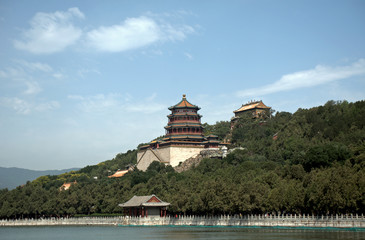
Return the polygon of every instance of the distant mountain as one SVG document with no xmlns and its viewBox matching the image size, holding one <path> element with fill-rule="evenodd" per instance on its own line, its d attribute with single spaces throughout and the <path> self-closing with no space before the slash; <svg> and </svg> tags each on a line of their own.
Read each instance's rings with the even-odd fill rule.
<svg viewBox="0 0 365 240">
<path fill-rule="evenodd" d="M 48 175 L 58 175 L 66 172 L 79 170 L 79 168 L 75 168 L 59 170 L 45 170 L 41 171 L 25 169 L 12 167 L 13 168 L 8 168 L 0 167 L 0 189 L 8 188 L 9 190 L 26 183 L 27 181 L 31 181 L 41 176 Z"/>
</svg>

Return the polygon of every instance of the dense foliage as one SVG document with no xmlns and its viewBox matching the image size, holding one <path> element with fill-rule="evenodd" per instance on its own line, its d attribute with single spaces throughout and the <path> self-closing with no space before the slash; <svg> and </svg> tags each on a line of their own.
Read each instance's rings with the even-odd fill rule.
<svg viewBox="0 0 365 240">
<path fill-rule="evenodd" d="M 326 214 L 347 213 L 364 213 L 365 201 L 365 101 L 353 103 L 331 101 L 323 106 L 310 109 L 299 109 L 296 113 L 279 112 L 270 118 L 264 120 L 245 118 L 240 119 L 231 133 L 229 131 L 229 122 L 219 122 L 215 125 L 205 125 L 206 131 L 222 139 L 227 135 L 231 136 L 231 148 L 243 146 L 244 150 L 235 150 L 223 159 L 204 159 L 199 166 L 182 173 L 177 173 L 169 166 L 156 162 L 152 163 L 146 172 L 136 171 L 127 174 L 123 177 L 110 179 L 106 177 L 118 169 L 124 169 L 126 165 L 136 162 L 136 150 L 117 155 L 114 159 L 94 166 L 88 166 L 78 171 L 54 176 L 44 176 L 11 191 L 5 189 L 0 191 L 0 218 L 9 218 L 72 215 L 79 214 L 109 214 L 123 212 L 118 204 L 126 201 L 134 195 L 144 195 L 155 194 L 162 199 L 171 203 L 170 212 L 186 214 L 259 213 L 273 212 Z M 68 190 L 60 192 L 59 187 L 65 182 L 69 182 L 78 181 Z"/>
<path fill-rule="evenodd" d="M 204 135 L 208 135 L 213 134 L 217 136 L 219 140 L 224 140 L 230 130 L 230 122 L 226 121 L 218 121 L 220 122 L 216 122 L 216 124 L 212 125 L 206 124 L 208 123 L 203 124 L 204 130 Z"/>
</svg>

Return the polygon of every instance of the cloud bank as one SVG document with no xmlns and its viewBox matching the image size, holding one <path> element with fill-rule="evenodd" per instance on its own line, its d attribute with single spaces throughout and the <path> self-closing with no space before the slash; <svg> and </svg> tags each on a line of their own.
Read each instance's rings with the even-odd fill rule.
<svg viewBox="0 0 365 240">
<path fill-rule="evenodd" d="M 82 30 L 74 25 L 71 21 L 75 18 L 84 19 L 84 14 L 77 8 L 71 8 L 65 12 L 59 11 L 52 13 L 44 13 L 40 12 L 35 15 L 30 22 L 30 29 L 23 32 L 23 40 L 15 40 L 14 43 L 15 48 L 37 54 L 48 54 L 62 51 L 67 47 L 75 43 L 82 35 Z"/>
<path fill-rule="evenodd" d="M 114 52 L 118 52 L 137 48 L 148 45 L 152 43 L 157 41 L 161 36 L 161 31 L 158 25 L 151 19 L 144 17 L 139 18 L 132 18 L 125 20 L 123 24 L 106 27 L 101 27 L 97 29 L 91 31 L 87 33 L 87 41 L 89 45 L 100 51 Z"/>
<path fill-rule="evenodd" d="M 37 96 L 44 90 L 39 82 L 44 82 L 44 79 L 49 80 L 50 77 L 59 74 L 54 72 L 53 68 L 47 64 L 39 62 L 31 62 L 23 60 L 19 60 L 15 59 L 11 65 L 11 66 L 4 69 L 0 69 L 0 81 L 7 82 L 14 86 L 14 92 L 10 91 L 5 94 L 9 96 L 0 96 L 0 107 L 5 107 L 14 110 L 17 114 L 26 115 L 33 113 L 53 110 L 61 107 L 58 101 L 45 101 L 43 96 L 39 97 Z"/>
<path fill-rule="evenodd" d="M 246 97 L 261 96 L 279 92 L 292 90 L 302 88 L 311 87 L 327 83 L 338 80 L 345 79 L 351 77 L 363 75 L 365 74 L 365 59 L 360 59 L 357 61 L 350 65 L 346 66 L 331 67 L 329 66 L 318 65 L 313 69 L 302 71 L 284 75 L 277 81 L 271 84 L 266 85 L 259 88 L 253 88 L 237 92 L 237 96 L 242 97 Z"/>
<path fill-rule="evenodd" d="M 51 110 L 59 108 L 60 106 L 59 102 L 55 101 L 43 102 L 40 103 L 30 102 L 26 100 L 17 97 L 13 97 L 9 98 L 10 97 L 3 97 L 5 98 L 0 98 L 0 106 L 5 106 L 5 107 L 13 109 L 16 113 L 24 115 L 27 115 L 33 112 L 42 112 Z"/>
<path fill-rule="evenodd" d="M 76 43 L 80 39 L 84 39 L 78 43 L 83 44 L 91 49 L 102 52 L 121 52 L 146 46 L 158 42 L 177 41 L 181 41 L 185 39 L 187 35 L 194 32 L 194 28 L 190 26 L 186 25 L 175 26 L 160 20 L 158 21 L 152 17 L 142 16 L 135 18 L 128 18 L 119 24 L 108 26 L 101 26 L 86 32 L 80 28 L 75 26 L 73 22 L 76 19 L 85 19 L 84 15 L 77 7 L 68 9 L 66 12 L 59 11 L 52 13 L 45 13 L 39 12 L 30 20 L 30 29 L 23 31 L 22 40 L 15 40 L 14 43 L 15 48 L 37 54 L 49 54 L 63 51 L 67 47 Z"/>
<path fill-rule="evenodd" d="M 39 62 L 31 62 L 23 60 L 13 60 L 12 66 L 4 69 L 0 69 L 0 79 L 5 79 L 10 81 L 15 82 L 19 85 L 26 88 L 22 93 L 26 95 L 35 95 L 41 92 L 42 88 L 38 81 L 42 79 L 46 75 L 47 77 L 52 76 L 56 78 L 59 73 L 55 73 L 52 67 L 47 64 Z"/>
<path fill-rule="evenodd" d="M 53 70 L 52 67 L 47 64 L 38 62 L 30 62 L 23 60 L 17 60 L 14 62 L 18 63 L 33 72 L 34 71 L 51 72 Z"/>
<path fill-rule="evenodd" d="M 78 109 L 83 112 L 90 113 L 95 113 L 108 111 L 121 112 L 134 112 L 153 113 L 165 110 L 167 107 L 166 105 L 153 101 L 156 96 L 155 93 L 151 96 L 144 99 L 134 100 L 133 97 L 128 94 L 123 95 L 121 94 L 110 93 L 108 94 L 97 94 L 92 96 L 70 95 L 67 98 L 78 102 L 77 103 Z"/>
</svg>

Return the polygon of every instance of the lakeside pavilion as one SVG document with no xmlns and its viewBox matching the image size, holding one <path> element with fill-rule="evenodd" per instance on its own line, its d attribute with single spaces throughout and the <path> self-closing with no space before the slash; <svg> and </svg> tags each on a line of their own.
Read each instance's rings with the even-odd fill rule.
<svg viewBox="0 0 365 240">
<path fill-rule="evenodd" d="M 166 217 L 167 207 L 171 204 L 163 201 L 156 196 L 154 195 L 150 195 L 148 196 L 133 196 L 131 199 L 124 203 L 117 205 L 124 208 L 124 212 L 126 216 L 135 217 L 142 217 L 155 216 Z"/>
</svg>

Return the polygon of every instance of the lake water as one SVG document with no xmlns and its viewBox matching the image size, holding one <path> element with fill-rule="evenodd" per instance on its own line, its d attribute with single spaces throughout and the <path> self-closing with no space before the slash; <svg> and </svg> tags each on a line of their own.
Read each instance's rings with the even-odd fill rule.
<svg viewBox="0 0 365 240">
<path fill-rule="evenodd" d="M 220 227 L 119 227 L 108 226 L 104 227 L 94 226 L 53 226 L 51 227 L 0 227 L 0 240 L 44 240 L 48 239 L 55 240 L 97 240 L 101 239 L 105 240 L 128 239 L 255 239 L 272 240 L 309 239 L 313 240 L 318 239 L 365 239 L 365 231 L 322 230 L 298 229 L 248 228 Z"/>
</svg>

